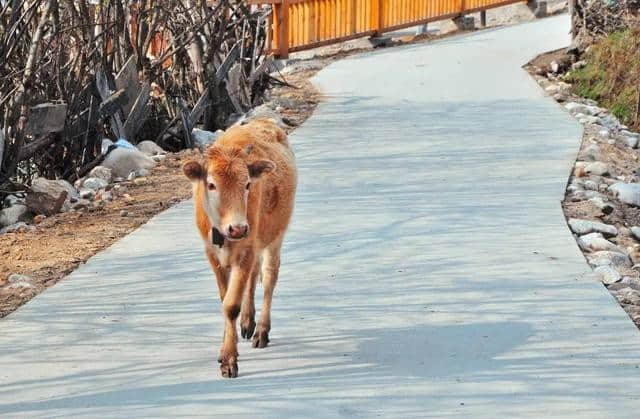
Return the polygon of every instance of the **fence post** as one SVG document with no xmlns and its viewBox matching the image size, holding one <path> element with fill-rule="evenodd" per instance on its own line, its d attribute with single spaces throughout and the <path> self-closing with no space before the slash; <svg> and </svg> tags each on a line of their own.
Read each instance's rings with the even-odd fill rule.
<svg viewBox="0 0 640 419">
<path fill-rule="evenodd" d="M 278 31 L 278 58 L 288 58 L 289 40 L 289 0 L 282 0 L 281 4 L 277 7 Z"/>
<path fill-rule="evenodd" d="M 378 19 L 376 29 L 374 36 L 381 36 L 382 34 L 382 30 L 384 26 L 384 0 L 377 0 L 378 15 Z"/>
</svg>

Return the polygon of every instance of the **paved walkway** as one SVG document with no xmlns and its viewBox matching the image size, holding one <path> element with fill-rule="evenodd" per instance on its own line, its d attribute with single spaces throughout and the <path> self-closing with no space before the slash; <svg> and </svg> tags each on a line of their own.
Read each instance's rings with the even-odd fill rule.
<svg viewBox="0 0 640 419">
<path fill-rule="evenodd" d="M 220 380 L 216 361 L 222 326 L 217 291 L 193 227 L 191 202 L 172 208 L 94 258 L 61 283 L 0 322 L 0 416 L 95 417 L 223 416 L 268 417 L 584 417 L 637 417 L 640 406 L 639 332 L 604 288 L 594 281 L 566 225 L 559 205 L 580 138 L 580 127 L 518 67 L 537 53 L 561 47 L 568 43 L 567 16 L 425 44 L 383 50 L 339 61 L 320 73 L 315 81 L 330 97 L 292 138 L 299 162 L 301 180 L 295 217 L 284 251 L 282 274 L 274 304 L 272 344 L 266 351 L 241 343 L 240 378 Z"/>
</svg>

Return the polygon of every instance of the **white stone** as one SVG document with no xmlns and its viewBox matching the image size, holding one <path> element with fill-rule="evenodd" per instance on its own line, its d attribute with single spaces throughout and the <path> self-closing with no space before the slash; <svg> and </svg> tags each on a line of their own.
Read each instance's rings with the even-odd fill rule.
<svg viewBox="0 0 640 419">
<path fill-rule="evenodd" d="M 584 169 L 585 173 L 592 175 L 602 176 L 611 173 L 608 165 L 602 162 L 592 162 L 585 164 Z"/>
<path fill-rule="evenodd" d="M 28 209 L 25 205 L 17 204 L 10 207 L 2 209 L 0 212 L 0 226 L 6 227 L 14 224 L 20 221 L 23 217 L 27 213 Z"/>
<path fill-rule="evenodd" d="M 84 179 L 82 187 L 86 189 L 90 189 L 95 191 L 99 189 L 104 188 L 108 185 L 108 182 L 103 179 L 95 177 L 89 177 L 89 178 Z"/>
<path fill-rule="evenodd" d="M 138 150 L 123 148 L 119 147 L 110 152 L 103 162 L 102 165 L 112 170 L 113 177 L 126 177 L 130 173 L 143 168 L 149 169 L 155 166 L 156 162 L 148 156 Z"/>
<path fill-rule="evenodd" d="M 639 138 L 634 136 L 626 136 L 625 139 L 626 142 L 629 147 L 634 149 L 638 148 Z"/>
<path fill-rule="evenodd" d="M 84 200 L 89 200 L 94 198 L 95 194 L 96 191 L 91 189 L 81 189 L 80 192 L 80 198 Z"/>
<path fill-rule="evenodd" d="M 578 243 L 581 249 L 589 252 L 606 251 L 612 251 L 620 253 L 624 253 L 623 250 L 613 243 L 607 240 L 599 233 L 589 233 L 578 238 Z"/>
<path fill-rule="evenodd" d="M 106 167 L 102 166 L 96 166 L 90 171 L 89 176 L 90 177 L 102 179 L 108 183 L 110 183 L 112 179 L 112 170 Z"/>
<path fill-rule="evenodd" d="M 213 132 L 194 128 L 192 131 L 192 137 L 196 146 L 203 149 L 206 148 L 215 142 L 217 139 L 224 131 L 220 130 Z"/>
<path fill-rule="evenodd" d="M 13 232 L 23 232 L 35 230 L 35 226 L 31 225 L 28 225 L 24 222 L 20 222 L 13 224 L 0 229 L 0 234 L 3 234 Z"/>
<path fill-rule="evenodd" d="M 139 143 L 137 147 L 140 151 L 149 156 L 162 155 L 166 153 L 163 149 L 154 142 L 146 140 Z"/>
<path fill-rule="evenodd" d="M 612 185 L 608 188 L 615 198 L 621 202 L 631 205 L 640 206 L 640 184 L 619 182 Z"/>
<path fill-rule="evenodd" d="M 39 177 L 33 180 L 31 187 L 34 192 L 46 193 L 55 199 L 59 197 L 62 191 L 66 191 L 68 195 L 67 196 L 67 202 L 71 198 L 77 198 L 78 194 L 77 190 L 71 184 L 65 180 L 51 180 Z"/>
<path fill-rule="evenodd" d="M 632 265 L 631 261 L 626 253 L 622 253 L 615 251 L 598 251 L 591 254 L 587 255 L 587 259 L 591 265 L 598 266 L 626 267 L 631 267 Z"/>
<path fill-rule="evenodd" d="M 600 130 L 599 129 L 598 134 L 599 136 L 607 138 L 610 136 L 610 131 L 608 129 L 604 128 Z"/>
<path fill-rule="evenodd" d="M 574 233 L 581 235 L 590 233 L 595 232 L 599 232 L 608 237 L 615 236 L 618 234 L 616 227 L 602 223 L 593 221 L 570 218 L 568 221 L 569 226 Z"/>
<path fill-rule="evenodd" d="M 564 105 L 566 109 L 570 111 L 572 114 L 576 114 L 581 113 L 587 115 L 595 116 L 601 113 L 602 109 L 596 106 L 587 105 L 575 102 L 569 102 Z"/>
<path fill-rule="evenodd" d="M 621 280 L 621 276 L 619 272 L 615 269 L 610 266 L 606 265 L 595 267 L 594 272 L 599 281 L 607 285 L 612 284 Z"/>
</svg>

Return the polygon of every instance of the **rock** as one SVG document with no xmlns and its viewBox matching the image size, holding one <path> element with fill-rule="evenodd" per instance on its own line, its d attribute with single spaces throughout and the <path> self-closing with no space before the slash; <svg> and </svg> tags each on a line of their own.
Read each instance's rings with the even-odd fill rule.
<svg viewBox="0 0 640 419">
<path fill-rule="evenodd" d="M 590 162 L 584 165 L 584 172 L 589 175 L 594 175 L 601 176 L 606 175 L 610 173 L 609 166 L 602 162 Z"/>
<path fill-rule="evenodd" d="M 608 190 L 613 194 L 613 196 L 618 200 L 626 204 L 636 206 L 640 206 L 640 184 L 619 182 L 609 186 Z"/>
<path fill-rule="evenodd" d="M 89 177 L 84 180 L 82 185 L 84 189 L 89 189 L 95 191 L 100 190 L 98 189 L 105 188 L 108 184 L 108 182 L 101 178 L 93 177 Z"/>
<path fill-rule="evenodd" d="M 206 148 L 215 142 L 217 139 L 224 131 L 220 130 L 213 132 L 194 128 L 192 131 L 192 137 L 196 146 L 202 149 Z"/>
<path fill-rule="evenodd" d="M 631 232 L 633 236 L 636 240 L 640 241 L 640 227 L 636 226 L 630 228 Z"/>
<path fill-rule="evenodd" d="M 599 122 L 599 118 L 595 116 L 585 115 L 580 113 L 580 114 L 575 115 L 576 119 L 582 124 L 595 124 Z"/>
<path fill-rule="evenodd" d="M 146 169 L 140 169 L 135 172 L 137 178 L 138 177 L 145 177 L 150 175 L 150 171 Z"/>
<path fill-rule="evenodd" d="M 578 238 L 578 245 L 584 250 L 589 252 L 606 251 L 611 251 L 620 253 L 624 253 L 624 251 L 613 243 L 607 240 L 599 233 L 589 233 Z"/>
<path fill-rule="evenodd" d="M 159 162 L 165 159 L 166 157 L 166 155 L 155 155 L 151 157 L 154 161 Z"/>
<path fill-rule="evenodd" d="M 576 62 L 571 65 L 571 69 L 575 71 L 585 67 L 587 64 L 586 60 L 581 60 Z"/>
<path fill-rule="evenodd" d="M 7 279 L 8 288 L 12 289 L 27 288 L 34 288 L 33 282 L 33 278 L 27 275 L 24 275 L 15 273 L 10 275 Z"/>
<path fill-rule="evenodd" d="M 607 285 L 613 284 L 621 280 L 621 276 L 619 272 L 610 266 L 603 265 L 605 266 L 599 266 L 594 269 L 595 274 L 597 279 L 601 282 Z"/>
<path fill-rule="evenodd" d="M 640 133 L 631 132 L 625 129 L 622 129 L 620 133 L 625 136 L 630 137 L 640 138 Z"/>
<path fill-rule="evenodd" d="M 0 234 L 2 234 L 14 232 L 26 232 L 35 230 L 35 226 L 29 225 L 28 225 L 24 222 L 20 222 L 13 224 L 0 229 Z"/>
<path fill-rule="evenodd" d="M 598 135 L 602 137 L 607 138 L 610 136 L 610 132 L 608 129 L 604 128 L 598 131 Z M 613 143 L 609 143 L 611 144 L 615 143 L 615 140 Z"/>
<path fill-rule="evenodd" d="M 124 181 L 125 179 L 122 177 L 115 177 L 113 180 L 114 183 L 119 183 Z"/>
<path fill-rule="evenodd" d="M 135 172 L 131 172 L 127 177 L 128 182 L 129 181 L 133 181 L 137 176 L 137 171 L 133 171 Z"/>
<path fill-rule="evenodd" d="M 102 154 L 106 153 L 109 147 L 115 144 L 108 138 L 106 138 L 102 140 L 101 147 L 101 152 Z"/>
<path fill-rule="evenodd" d="M 23 196 L 11 195 L 7 195 L 4 199 L 2 203 L 2 207 L 6 208 L 17 204 L 25 204 L 25 199 Z"/>
<path fill-rule="evenodd" d="M 103 191 L 99 193 L 95 196 L 96 201 L 111 201 L 112 199 L 112 195 L 110 192 L 106 191 Z"/>
<path fill-rule="evenodd" d="M 599 124 L 609 129 L 610 130 L 614 130 L 619 129 L 621 125 L 619 121 L 615 116 L 607 114 L 607 115 L 600 116 L 599 120 Z"/>
<path fill-rule="evenodd" d="M 15 274 L 10 274 L 8 278 L 7 279 L 7 283 L 11 284 L 12 283 L 20 282 L 21 281 L 30 282 L 33 280 L 30 276 L 21 274 L 13 273 Z"/>
<path fill-rule="evenodd" d="M 101 179 L 107 182 L 108 183 L 110 183 L 112 179 L 112 170 L 106 167 L 102 166 L 96 166 L 90 171 L 89 176 L 91 178 L 96 178 Z"/>
<path fill-rule="evenodd" d="M 33 192 L 38 192 L 45 193 L 55 200 L 57 199 L 64 190 L 68 193 L 64 204 L 61 211 L 65 211 L 70 208 L 68 205 L 71 198 L 78 198 L 78 192 L 70 183 L 64 180 L 51 180 L 39 177 L 33 180 L 31 187 Z"/>
<path fill-rule="evenodd" d="M 632 264 L 627 254 L 614 251 L 598 251 L 586 256 L 591 265 L 596 266 L 611 266 L 616 268 L 623 267 L 631 267 Z"/>
<path fill-rule="evenodd" d="M 34 213 L 49 216 L 56 214 L 62 210 L 66 206 L 65 210 L 69 210 L 71 202 L 76 200 L 77 197 L 69 199 L 68 200 L 66 191 L 62 191 L 57 197 L 47 193 L 41 192 L 29 192 L 27 196 L 26 203 L 29 209 Z"/>
<path fill-rule="evenodd" d="M 560 66 L 558 62 L 554 60 L 550 62 L 550 68 L 553 73 L 558 73 L 560 69 Z"/>
<path fill-rule="evenodd" d="M 559 86 L 555 84 L 549 84 L 545 89 L 545 91 L 551 94 L 553 94 L 557 93 L 561 90 Z"/>
<path fill-rule="evenodd" d="M 3 209 L 0 212 L 0 226 L 7 226 L 12 225 L 20 221 L 23 221 L 28 218 L 27 213 L 28 209 L 26 205 L 17 204 Z"/>
<path fill-rule="evenodd" d="M 604 200 L 601 196 L 595 196 L 590 198 L 589 199 L 589 203 L 590 202 L 597 207 L 606 215 L 608 215 L 612 213 L 615 209 L 615 207 L 609 203 Z"/>
<path fill-rule="evenodd" d="M 626 144 L 631 148 L 635 149 L 638 148 L 639 139 L 638 137 L 628 136 L 624 138 L 626 139 L 625 140 Z"/>
<path fill-rule="evenodd" d="M 155 166 L 156 162 L 148 156 L 138 150 L 119 147 L 109 153 L 103 162 L 102 165 L 112 170 L 113 177 L 126 177 L 130 173 L 143 168 L 149 169 Z"/>
<path fill-rule="evenodd" d="M 128 211 L 126 210 L 122 210 L 120 213 L 120 217 L 127 217 L 128 215 Z"/>
<path fill-rule="evenodd" d="M 620 304 L 640 305 L 640 291 L 633 289 L 630 287 L 626 287 L 617 291 L 615 295 Z"/>
<path fill-rule="evenodd" d="M 149 156 L 162 155 L 166 154 L 165 150 L 164 150 L 154 142 L 146 140 L 139 143 L 137 147 L 140 151 Z"/>
<path fill-rule="evenodd" d="M 78 199 L 77 202 L 76 202 L 72 204 L 72 208 L 77 211 L 85 209 L 89 207 L 91 203 L 88 199 Z"/>
<path fill-rule="evenodd" d="M 594 181 L 590 180 L 586 180 L 584 183 L 584 188 L 588 190 L 598 191 L 598 184 Z"/>
<path fill-rule="evenodd" d="M 596 106 L 586 105 L 581 103 L 573 102 L 569 102 L 564 105 L 566 109 L 573 114 L 581 113 L 585 115 L 595 116 L 601 113 L 602 109 Z"/>
<path fill-rule="evenodd" d="M 46 219 L 46 216 L 41 214 L 39 214 L 35 216 L 33 220 L 34 224 L 39 224 Z"/>
<path fill-rule="evenodd" d="M 95 196 L 95 190 L 89 189 L 81 189 L 80 192 L 80 197 L 81 199 L 90 200 L 94 198 Z"/>
<path fill-rule="evenodd" d="M 585 156 L 589 157 L 590 160 L 598 160 L 600 156 L 600 147 L 596 144 L 590 144 L 585 150 Z"/>
<path fill-rule="evenodd" d="M 287 126 L 284 122 L 280 114 L 279 114 L 267 106 L 263 104 L 251 110 L 242 118 L 236 123 L 243 124 L 254 119 L 270 119 L 274 121 L 278 126 L 282 128 L 286 128 Z M 283 97 L 278 100 L 282 101 Z M 281 101 L 281 106 L 284 106 Z"/>
<path fill-rule="evenodd" d="M 568 220 L 569 226 L 573 232 L 579 235 L 582 235 L 594 232 L 598 232 L 602 233 L 606 237 L 610 237 L 615 236 L 618 234 L 617 230 L 614 226 L 588 220 L 584 220 L 572 218 Z"/>
<path fill-rule="evenodd" d="M 566 102 L 567 98 L 567 95 L 564 93 L 560 92 L 555 94 L 554 93 L 553 97 L 555 100 L 561 103 Z"/>
</svg>

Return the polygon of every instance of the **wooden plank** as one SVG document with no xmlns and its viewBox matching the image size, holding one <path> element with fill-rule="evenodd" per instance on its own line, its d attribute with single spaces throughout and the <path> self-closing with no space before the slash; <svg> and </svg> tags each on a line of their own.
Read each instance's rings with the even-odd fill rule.
<svg viewBox="0 0 640 419">
<path fill-rule="evenodd" d="M 241 73 L 242 69 L 239 63 L 237 63 L 230 69 L 226 85 L 226 89 L 228 94 L 235 109 L 238 114 L 243 114 L 244 110 L 242 106 L 242 101 L 240 96 L 241 90 Z"/>
<path fill-rule="evenodd" d="M 196 103 L 194 107 L 191 111 L 189 115 L 189 122 L 192 127 L 196 125 L 206 108 L 208 108 L 211 104 L 211 97 L 210 92 L 207 87 Z M 260 68 L 261 64 L 258 68 Z"/>
<path fill-rule="evenodd" d="M 131 143 L 136 134 L 144 123 L 150 110 L 148 103 L 150 97 L 151 87 L 149 82 L 145 81 L 142 85 L 139 94 L 131 108 L 124 125 L 124 129 L 126 137 Z"/>
<path fill-rule="evenodd" d="M 218 84 L 225 79 L 230 69 L 237 59 L 239 55 L 240 51 L 240 41 L 238 41 L 231 49 L 220 66 L 217 70 L 215 76 L 216 83 Z"/>
<path fill-rule="evenodd" d="M 309 36 L 308 43 L 314 42 L 317 40 L 316 27 L 316 16 L 317 0 L 311 0 L 309 7 Z"/>
<path fill-rule="evenodd" d="M 133 105 L 134 98 L 138 97 L 139 86 L 139 82 L 136 64 L 137 62 L 137 57 L 133 54 L 125 63 L 116 76 L 115 79 L 116 90 L 124 89 L 129 100 L 129 102 L 122 107 L 125 115 L 129 114 Z"/>
<path fill-rule="evenodd" d="M 64 127 L 66 119 L 67 104 L 44 103 L 31 107 L 29 111 L 26 133 L 34 136 L 62 131 Z"/>
<path fill-rule="evenodd" d="M 103 68 L 100 68 L 96 73 L 96 85 L 100 95 L 103 102 L 111 95 L 111 90 L 109 86 L 107 78 Z M 115 113 L 111 118 L 111 128 L 116 138 L 124 138 L 125 133 L 121 118 L 119 113 Z"/>
<path fill-rule="evenodd" d="M 188 108 L 184 99 L 180 98 L 178 102 L 180 109 L 180 114 L 185 142 L 185 146 L 188 148 L 193 148 L 194 144 L 192 136 L 192 131 L 193 127 L 190 125 Z"/>
<path fill-rule="evenodd" d="M 100 103 L 99 108 L 99 118 L 108 118 L 112 116 L 122 109 L 125 104 L 129 102 L 129 98 L 127 97 L 127 93 L 125 89 L 121 89 L 108 96 L 105 100 Z"/>
</svg>

